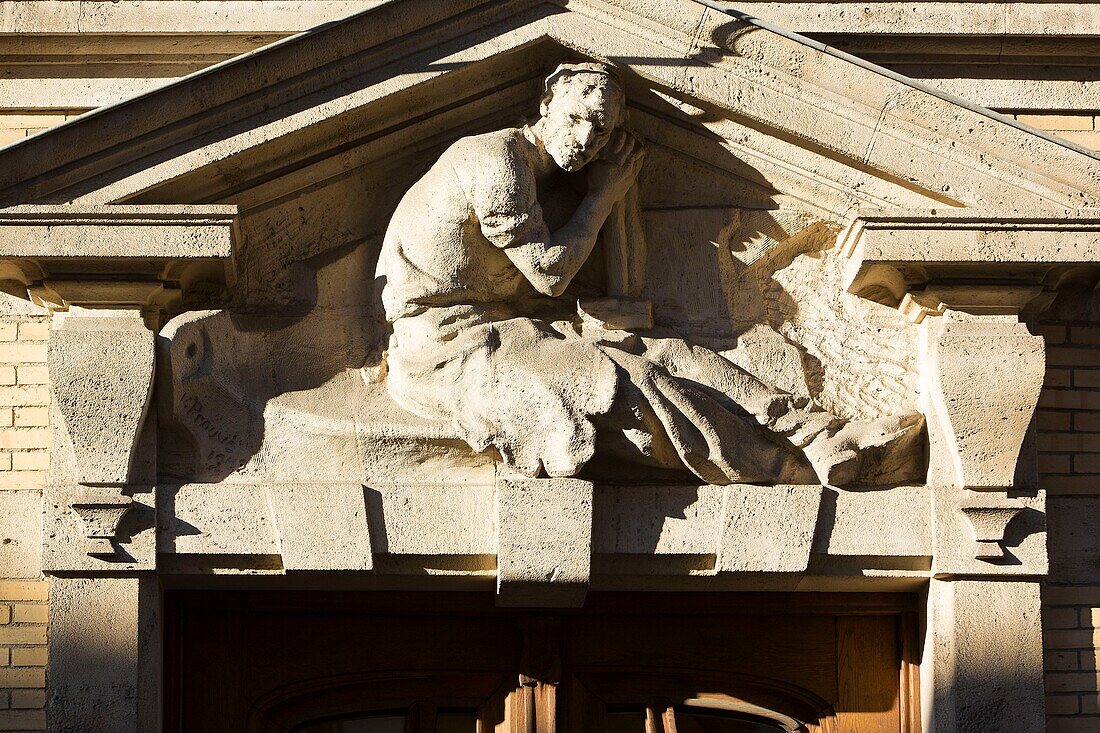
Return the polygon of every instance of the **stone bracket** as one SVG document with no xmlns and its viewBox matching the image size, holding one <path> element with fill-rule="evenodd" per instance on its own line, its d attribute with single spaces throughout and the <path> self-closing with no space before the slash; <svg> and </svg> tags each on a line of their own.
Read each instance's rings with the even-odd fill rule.
<svg viewBox="0 0 1100 733">
<path fill-rule="evenodd" d="M 975 554 L 975 559 L 988 561 L 1001 560 L 1005 556 L 1003 544 L 1009 523 L 1025 508 L 1022 504 L 991 506 L 986 503 L 959 507 L 961 512 L 967 517 L 973 530 L 977 546 Z"/>
<path fill-rule="evenodd" d="M 85 550 L 88 555 L 99 559 L 110 560 L 117 558 L 116 542 L 120 525 L 135 503 L 131 497 L 108 491 L 99 497 L 88 495 L 70 504 L 73 511 L 80 517 L 86 536 Z"/>
<path fill-rule="evenodd" d="M 1026 476 L 1021 469 L 1028 430 L 1038 401 L 1045 374 L 1045 350 L 1042 337 L 1031 335 L 1026 326 L 1012 317 L 980 317 L 973 321 L 948 310 L 947 315 L 928 326 L 929 352 L 931 359 L 928 390 L 933 414 L 942 439 L 943 453 L 951 456 L 949 474 L 936 477 L 938 481 L 949 482 L 972 489 L 999 491 L 1011 488 L 1035 488 L 1036 475 Z"/>
<path fill-rule="evenodd" d="M 976 577 L 1045 576 L 1048 570 L 1046 539 L 1045 492 L 1040 491 L 1033 495 L 1013 496 L 987 491 L 974 491 L 946 485 L 934 487 L 934 520 L 933 576 L 941 579 L 955 576 Z"/>
<path fill-rule="evenodd" d="M 807 570 L 823 493 L 823 487 L 812 485 L 779 485 L 775 486 L 731 485 L 724 489 L 722 519 L 716 552 L 715 573 L 747 572 L 801 573 Z"/>
<path fill-rule="evenodd" d="M 88 486 L 126 486 L 131 480 L 131 462 L 147 414 L 153 382 L 155 353 L 154 334 L 147 330 L 138 311 L 76 311 L 56 315 L 48 349 L 48 368 L 55 399 L 75 452 L 78 483 Z"/>
<path fill-rule="evenodd" d="M 584 480 L 556 478 L 552 479 L 501 479 L 496 483 L 497 549 L 497 606 L 554 607 L 581 607 L 586 595 L 591 573 L 593 497 L 593 483 Z"/>
</svg>

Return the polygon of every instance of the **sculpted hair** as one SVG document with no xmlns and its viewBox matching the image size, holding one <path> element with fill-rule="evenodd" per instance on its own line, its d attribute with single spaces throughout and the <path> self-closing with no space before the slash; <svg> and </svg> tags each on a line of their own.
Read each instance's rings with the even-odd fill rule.
<svg viewBox="0 0 1100 733">
<path fill-rule="evenodd" d="M 625 86 L 618 70 L 614 67 L 607 64 L 596 62 L 586 62 L 584 63 L 561 64 L 544 80 L 544 89 L 540 102 L 540 110 L 544 115 L 546 107 L 554 95 L 555 90 L 560 84 L 570 83 L 583 77 L 597 77 L 592 81 L 593 86 L 600 81 L 617 90 L 624 103 L 621 107 L 622 112 L 619 119 L 615 121 L 616 126 L 625 120 L 626 113 L 625 98 Z"/>
</svg>

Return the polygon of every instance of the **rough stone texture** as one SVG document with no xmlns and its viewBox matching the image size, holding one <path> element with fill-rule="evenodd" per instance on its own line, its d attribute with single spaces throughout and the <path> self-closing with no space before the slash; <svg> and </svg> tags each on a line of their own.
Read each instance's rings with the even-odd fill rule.
<svg viewBox="0 0 1100 733">
<path fill-rule="evenodd" d="M 156 542 L 154 497 L 150 487 L 133 487 L 122 493 L 115 487 L 90 488 L 70 484 L 50 485 L 44 492 L 44 528 L 51 541 L 43 543 L 42 568 L 45 572 L 88 571 L 107 574 L 132 572 L 139 569 L 151 569 L 155 566 Z M 91 527 L 74 505 L 97 504 L 107 507 L 129 507 L 111 536 L 102 535 L 100 540 L 89 539 Z M 107 509 L 103 512 L 118 519 L 118 510 Z"/>
<path fill-rule="evenodd" d="M 965 580 L 949 582 L 932 580 L 929 592 L 929 611 L 932 643 L 924 651 L 932 672 L 931 679 L 922 674 L 925 696 L 923 703 L 933 717 L 928 730 L 934 733 L 966 733 L 977 730 L 1019 733 L 1040 733 L 1046 729 L 1043 704 L 1043 687 L 1035 682 L 1042 677 L 1039 583 L 1029 581 L 1010 582 Z"/>
<path fill-rule="evenodd" d="M 810 486 L 784 486 L 762 487 L 745 485 L 726 487 L 723 505 L 723 525 L 716 554 L 715 569 L 718 573 L 739 572 L 804 572 L 808 567 L 811 547 L 822 497 L 822 488 Z"/>
<path fill-rule="evenodd" d="M 76 453 L 78 480 L 81 484 L 122 486 L 129 482 L 132 457 L 145 417 L 152 386 L 154 359 L 154 339 L 136 314 L 117 313 L 113 315 L 71 315 L 59 321 L 50 341 L 50 377 L 57 402 Z"/>
<path fill-rule="evenodd" d="M 51 644 L 47 671 L 52 682 L 48 693 L 47 712 L 51 731 L 71 733 L 133 733 L 156 730 L 159 705 L 159 672 L 152 663 L 159 651 L 158 606 L 156 580 L 147 578 L 51 578 L 50 626 Z"/>
<path fill-rule="evenodd" d="M 1023 576 L 1044 576 L 1047 572 L 1047 556 L 1045 494 L 1007 499 L 1004 494 L 981 491 L 964 490 L 954 487 L 935 487 L 934 492 L 934 523 L 935 543 L 932 572 L 938 576 L 966 575 Z M 1011 509 L 1015 514 L 995 544 L 1000 550 L 1000 557 L 982 557 L 996 548 L 984 546 L 977 531 L 982 510 L 1000 510 Z"/>
<path fill-rule="evenodd" d="M 591 571 L 593 486 L 590 482 L 573 479 L 534 479 L 530 480 L 501 480 L 497 485 L 497 580 L 498 604 L 503 606 L 578 607 L 583 604 Z"/>
<path fill-rule="evenodd" d="M 245 555 L 278 556 L 278 544 L 272 508 L 263 486 L 226 484 L 219 486 L 194 484 L 175 487 L 158 487 L 157 505 L 163 509 L 158 516 L 159 527 L 158 536 L 159 551 L 181 555 Z"/>
<path fill-rule="evenodd" d="M 284 568 L 289 571 L 330 570 L 370 570 L 373 566 L 368 515 L 362 486 L 357 484 L 346 485 L 334 484 L 310 485 L 278 484 L 268 488 L 273 509 L 278 540 L 278 549 Z M 318 527 L 324 527 L 324 532 L 318 532 Z"/>
<path fill-rule="evenodd" d="M 361 564 L 373 552 L 387 573 L 403 566 L 426 588 L 437 580 L 420 565 L 398 566 L 394 557 L 466 558 L 463 572 L 493 574 L 495 457 L 470 453 L 445 427 L 395 409 L 382 381 L 373 381 L 380 312 L 369 291 L 381 234 L 399 196 L 453 140 L 502 127 L 534 109 L 539 91 L 527 78 L 577 54 L 628 63 L 632 129 L 650 149 L 638 188 L 654 318 L 769 382 L 851 419 L 917 408 L 929 365 L 919 341 L 922 330 L 896 311 L 843 290 L 845 256 L 832 242 L 859 206 L 937 210 L 939 231 L 896 234 L 899 253 L 921 253 L 926 275 L 962 277 L 958 264 L 980 250 L 1004 274 L 1048 285 L 1092 286 L 1087 272 L 1017 268 L 1005 259 L 1091 263 L 1097 256 L 1088 228 L 1047 226 L 1079 218 L 1067 210 L 1097 202 L 1095 160 L 993 118 L 961 109 L 788 40 L 746 28 L 691 3 L 577 2 L 568 7 L 488 5 L 454 21 L 446 4 L 395 4 L 376 15 L 314 32 L 286 48 L 255 54 L 210 79 L 199 78 L 57 130 L 3 154 L 0 169 L 18 172 L 3 192 L 5 203 L 230 201 L 246 208 L 232 297 L 211 292 L 163 336 L 172 366 L 151 447 L 171 452 L 156 463 L 164 571 L 255 572 Z M 933 82 L 1011 110 L 1078 110 L 1080 119 L 1016 118 L 1086 143 L 1094 138 L 1095 84 L 1073 69 L 1089 64 L 1088 35 L 1096 12 L 1086 4 L 831 4 L 751 3 L 745 9 L 862 49 Z M 0 2 L 0 24 L 16 32 L 0 42 L 0 58 L 57 77 L 0 79 L 0 99 L 13 106 L 92 106 L 144 90 L 269 39 L 353 9 L 349 3 L 254 3 L 229 0 L 212 11 L 202 4 L 126 3 L 37 4 Z M 1043 535 L 1035 523 L 1041 503 L 906 486 L 824 492 L 802 589 L 913 589 L 934 573 L 1041 574 Z M 1093 526 L 1099 474 L 1096 462 L 1094 312 L 1081 312 L 1052 345 L 1038 423 L 1043 488 L 1050 492 L 1051 595 L 1048 631 L 1051 730 L 1087 730 L 1096 720 Z M 951 586 L 951 622 L 932 624 L 931 647 L 950 646 L 952 667 L 928 667 L 943 730 L 1032 730 L 1036 714 L 1033 597 L 995 576 L 983 584 Z M 710 486 L 649 486 L 594 486 L 590 541 L 598 562 L 589 582 L 609 588 L 758 588 L 714 561 L 724 525 L 723 490 Z M 14 407 L 1 450 L 11 452 L 11 486 L 41 486 L 51 427 L 39 424 L 48 397 L 37 339 L 17 345 L 0 326 L 0 362 L 18 363 L 16 384 L 0 383 L 0 409 Z M 1033 382 L 1010 385 L 1011 402 L 987 402 L 1019 418 L 1006 432 L 986 431 L 993 416 L 976 410 L 951 424 L 983 425 L 978 444 L 932 438 L 931 468 L 962 467 L 958 445 L 980 475 L 994 461 L 998 489 L 1019 481 L 1007 465 L 1032 450 L 1020 426 L 1030 413 Z M 962 500 L 1026 506 L 1007 531 L 1025 530 L 1016 567 L 979 561 Z M 370 547 L 340 557 L 335 544 L 296 541 L 279 503 L 300 489 L 315 514 L 364 483 L 369 488 L 329 522 Z M 1043 219 L 1041 236 L 963 223 L 974 210 Z M 778 517 L 762 510 L 742 513 L 747 536 L 774 531 Z M 58 486 L 77 476 L 63 439 L 52 462 Z M 0 711 L 0 726 L 39 727 L 32 708 Z M 117 297 L 118 287 L 81 282 L 65 291 L 90 298 Z M 113 245 L 98 228 L 95 241 L 57 231 L 62 254 L 85 244 Z M 82 537 L 76 516 L 47 502 L 64 534 Z M 955 379 L 963 392 L 996 385 L 972 368 Z M 19 140 L 50 123 L 11 117 Z M 926 285 L 915 268 L 887 288 Z M 190 47 L 150 34 L 190 31 Z M 68 558 L 51 567 L 103 572 Z M 50 679 L 60 686 L 77 666 L 65 664 Z M 142 243 L 137 235 L 112 253 L 126 255 Z M 950 483 L 979 485 L 958 468 Z M 175 71 L 147 61 L 174 55 Z M 63 537 L 45 557 L 76 546 Z M 54 643 L 70 645 L 75 637 L 61 628 Z M 965 64 L 988 60 L 980 79 Z M 1065 78 L 1035 78 L 1046 65 Z M 79 64 L 108 54 L 109 67 Z M 27 48 L 26 32 L 47 31 Z"/>
<path fill-rule="evenodd" d="M 42 516 L 42 495 L 40 491 L 32 490 L 21 490 L 17 491 L 0 491 L 0 566 L 3 570 L 4 577 L 19 578 L 32 578 L 38 576 L 42 565 L 42 550 L 37 530 L 41 526 Z"/>
</svg>

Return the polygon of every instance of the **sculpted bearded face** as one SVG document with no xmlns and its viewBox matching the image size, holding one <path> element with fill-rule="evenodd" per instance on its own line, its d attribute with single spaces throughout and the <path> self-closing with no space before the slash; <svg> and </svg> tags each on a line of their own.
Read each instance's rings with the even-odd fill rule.
<svg viewBox="0 0 1100 733">
<path fill-rule="evenodd" d="M 597 156 L 625 115 L 625 94 L 617 82 L 608 75 L 594 72 L 580 72 L 563 75 L 553 81 L 541 104 L 541 135 L 543 146 L 559 167 L 569 172 L 577 172 Z"/>
</svg>

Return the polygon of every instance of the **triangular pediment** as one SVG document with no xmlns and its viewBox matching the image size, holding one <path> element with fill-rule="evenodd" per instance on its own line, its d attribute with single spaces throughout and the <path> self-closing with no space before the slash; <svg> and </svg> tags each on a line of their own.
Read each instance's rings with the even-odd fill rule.
<svg viewBox="0 0 1100 733">
<path fill-rule="evenodd" d="M 543 75 L 555 62 L 580 56 L 608 60 L 628 70 L 633 128 L 657 150 L 685 161 L 686 177 L 694 165 L 716 172 L 729 186 L 696 191 L 700 202 L 764 208 L 786 200 L 839 222 L 859 206 L 918 208 L 946 206 L 1009 212 L 1088 207 L 1100 204 L 1100 160 L 978 109 L 955 103 L 789 38 L 748 24 L 690 1 L 441 3 L 409 0 L 385 5 L 250 53 L 117 105 L 105 108 L 0 152 L 0 203 L 237 203 L 247 210 L 368 168 L 388 173 L 375 179 L 406 183 L 438 150 L 461 135 L 505 126 L 533 113 Z"/>
</svg>

